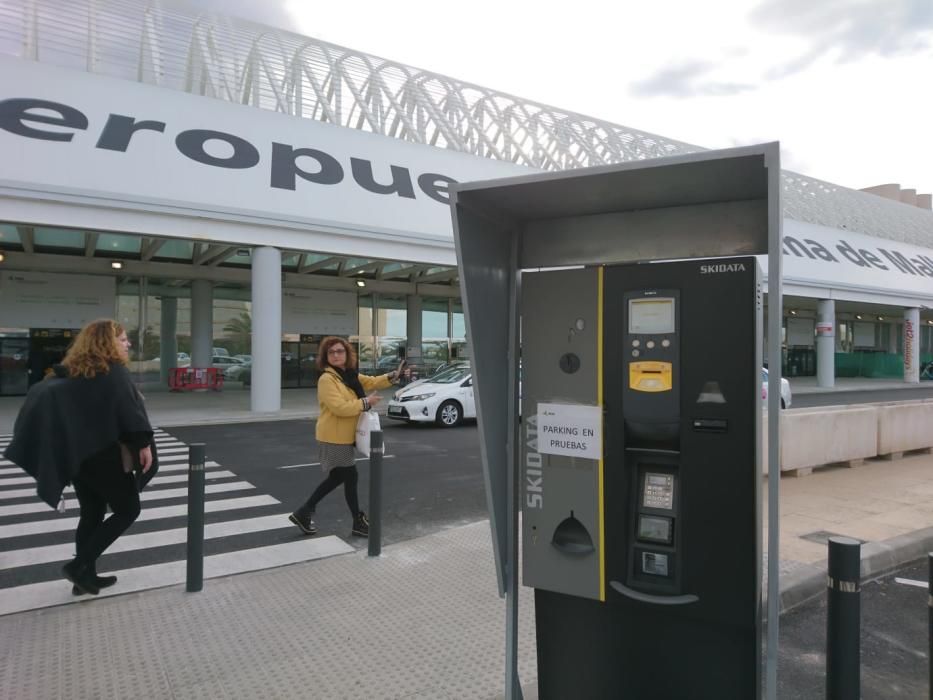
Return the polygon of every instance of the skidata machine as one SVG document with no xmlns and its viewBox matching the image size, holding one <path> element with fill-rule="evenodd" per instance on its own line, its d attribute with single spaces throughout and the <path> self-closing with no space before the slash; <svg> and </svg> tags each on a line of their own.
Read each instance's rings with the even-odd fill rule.
<svg viewBox="0 0 933 700">
<path fill-rule="evenodd" d="M 540 698 L 751 698 L 759 696 L 761 555 L 759 434 L 761 425 L 759 268 L 753 256 L 665 263 L 589 267 L 523 273 L 521 288 L 523 584 L 535 588 Z"/>
</svg>

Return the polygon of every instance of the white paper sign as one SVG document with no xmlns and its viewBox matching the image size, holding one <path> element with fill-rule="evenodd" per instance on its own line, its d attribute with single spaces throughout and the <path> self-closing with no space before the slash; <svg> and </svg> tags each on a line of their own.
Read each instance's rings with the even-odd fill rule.
<svg viewBox="0 0 933 700">
<path fill-rule="evenodd" d="M 602 440 L 602 407 L 571 404 L 539 403 L 537 411 L 538 429 L 538 451 L 542 453 L 598 460 L 601 456 Z"/>
</svg>

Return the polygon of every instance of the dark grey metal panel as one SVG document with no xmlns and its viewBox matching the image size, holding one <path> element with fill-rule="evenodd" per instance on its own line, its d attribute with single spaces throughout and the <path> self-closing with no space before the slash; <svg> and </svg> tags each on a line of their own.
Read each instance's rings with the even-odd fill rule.
<svg viewBox="0 0 933 700">
<path fill-rule="evenodd" d="M 761 223 L 767 215 L 767 199 L 762 199 L 626 212 L 620 212 L 529 221 L 523 228 L 519 266 L 527 268 L 600 263 L 611 264 L 652 260 L 729 256 L 744 254 L 757 254 L 762 234 Z"/>
<path fill-rule="evenodd" d="M 451 193 L 454 215 L 453 224 L 467 334 L 471 347 L 475 397 L 487 499 L 500 595 L 505 595 L 509 580 L 514 574 L 508 561 L 509 544 L 510 493 L 509 480 L 515 478 L 510 452 L 515 424 L 513 380 L 509 369 L 514 365 L 514 335 L 516 252 L 517 239 L 505 220 L 496 222 L 458 204 L 455 190 Z"/>
<path fill-rule="evenodd" d="M 540 174 L 457 185 L 460 201 L 482 210 L 496 210 L 517 222 L 632 211 L 650 210 L 725 202 L 767 199 L 768 183 L 763 152 L 776 147 L 775 143 L 765 145 L 706 152 L 555 173 Z M 761 230 L 752 254 L 767 253 L 767 235 Z"/>
</svg>

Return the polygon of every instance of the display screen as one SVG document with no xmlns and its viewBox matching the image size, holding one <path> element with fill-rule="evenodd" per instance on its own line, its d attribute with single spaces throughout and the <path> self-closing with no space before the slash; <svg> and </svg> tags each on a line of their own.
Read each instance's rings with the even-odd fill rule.
<svg viewBox="0 0 933 700">
<path fill-rule="evenodd" d="M 671 510 L 673 506 L 674 478 L 672 474 L 647 472 L 645 475 L 642 502 L 643 507 Z"/>
<path fill-rule="evenodd" d="M 629 334 L 660 334 L 671 333 L 675 332 L 674 317 L 674 299 L 669 297 L 660 298 L 654 297 L 642 299 L 629 299 Z"/>
<path fill-rule="evenodd" d="M 657 552 L 641 552 L 642 567 L 641 568 L 643 573 L 658 576 L 669 576 L 668 556 Z"/>
<path fill-rule="evenodd" d="M 639 539 L 670 544 L 672 540 L 672 521 L 668 518 L 653 516 L 640 515 L 638 523 L 638 535 Z"/>
</svg>

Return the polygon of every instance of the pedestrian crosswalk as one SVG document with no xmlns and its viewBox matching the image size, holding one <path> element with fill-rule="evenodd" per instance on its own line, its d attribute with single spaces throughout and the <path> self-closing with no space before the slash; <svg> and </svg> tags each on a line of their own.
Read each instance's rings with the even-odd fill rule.
<svg viewBox="0 0 933 700">
<path fill-rule="evenodd" d="M 72 596 L 70 584 L 61 577 L 60 566 L 74 556 L 74 532 L 78 522 L 78 505 L 72 488 L 65 489 L 65 513 L 55 512 L 36 497 L 34 479 L 0 456 L 0 615 L 57 605 L 93 600 L 90 596 Z M 279 501 L 208 458 L 205 467 L 204 579 L 296 563 L 355 550 L 337 536 L 295 539 L 295 531 Z M 188 446 L 162 429 L 156 430 L 160 469 L 141 495 L 142 512 L 136 523 L 110 547 L 98 563 L 98 572 L 118 575 L 118 585 L 102 590 L 99 597 L 182 583 L 186 575 Z M 0 435 L 0 455 L 9 443 L 10 435 Z"/>
</svg>

